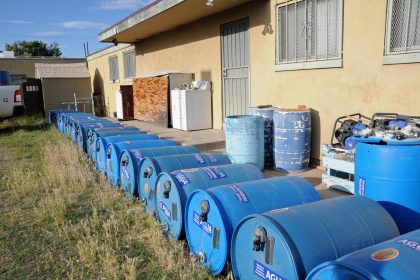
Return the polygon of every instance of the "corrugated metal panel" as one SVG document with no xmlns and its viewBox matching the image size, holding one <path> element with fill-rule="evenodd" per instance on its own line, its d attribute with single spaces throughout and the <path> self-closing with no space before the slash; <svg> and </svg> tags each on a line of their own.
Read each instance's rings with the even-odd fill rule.
<svg viewBox="0 0 420 280">
<path fill-rule="evenodd" d="M 223 108 L 224 116 L 246 114 L 249 106 L 249 19 L 248 18 L 226 24 L 221 26 L 221 35 L 223 83 Z"/>
</svg>

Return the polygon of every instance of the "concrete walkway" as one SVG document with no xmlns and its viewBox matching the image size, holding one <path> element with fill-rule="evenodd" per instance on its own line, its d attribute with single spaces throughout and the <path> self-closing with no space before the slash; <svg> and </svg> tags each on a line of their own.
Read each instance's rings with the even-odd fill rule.
<svg viewBox="0 0 420 280">
<path fill-rule="evenodd" d="M 121 122 L 125 125 L 138 127 L 139 129 L 144 130 L 150 133 L 155 134 L 164 139 L 170 139 L 176 142 L 180 145 L 191 145 L 195 146 L 202 151 L 206 151 L 225 150 L 225 135 L 223 130 L 216 129 L 212 129 L 193 131 L 189 132 L 172 128 L 166 128 L 147 122 L 140 121 L 136 120 L 131 120 Z"/>
<path fill-rule="evenodd" d="M 171 128 L 166 128 L 147 122 L 135 120 L 121 122 L 125 125 L 133 126 L 146 131 L 149 133 L 155 134 L 164 139 L 172 139 L 180 145 L 191 145 L 195 146 L 202 151 L 210 151 L 225 152 L 225 134 L 223 130 L 213 129 L 194 131 L 189 132 Z M 265 177 L 286 176 L 298 176 L 307 179 L 316 188 L 322 199 L 346 195 L 346 193 L 333 189 L 329 189 L 322 181 L 321 177 L 324 171 L 320 168 L 312 167 L 308 171 L 296 173 L 284 173 L 278 172 L 267 166 L 264 172 Z"/>
</svg>

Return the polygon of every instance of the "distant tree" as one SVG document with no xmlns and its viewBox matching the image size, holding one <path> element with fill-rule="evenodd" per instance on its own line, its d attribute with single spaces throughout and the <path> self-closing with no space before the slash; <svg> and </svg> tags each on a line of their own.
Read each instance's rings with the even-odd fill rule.
<svg viewBox="0 0 420 280">
<path fill-rule="evenodd" d="M 60 57 L 62 54 L 59 47 L 58 43 L 54 42 L 48 45 L 44 42 L 35 40 L 36 41 L 16 41 L 11 44 L 6 43 L 5 48 L 6 51 L 13 51 L 16 56 L 29 56 L 29 57 L 33 56 L 56 57 Z"/>
</svg>

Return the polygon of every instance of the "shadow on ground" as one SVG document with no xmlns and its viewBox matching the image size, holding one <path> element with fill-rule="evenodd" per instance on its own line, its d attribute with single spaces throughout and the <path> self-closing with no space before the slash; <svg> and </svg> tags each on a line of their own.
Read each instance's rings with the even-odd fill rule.
<svg viewBox="0 0 420 280">
<path fill-rule="evenodd" d="M 50 128 L 50 124 L 46 123 L 41 123 L 43 124 L 29 125 L 17 125 L 13 124 L 9 126 L 1 127 L 0 130 L 0 135 L 6 135 L 11 134 L 17 131 L 22 130 L 30 132 L 33 131 L 43 130 L 47 130 Z"/>
</svg>

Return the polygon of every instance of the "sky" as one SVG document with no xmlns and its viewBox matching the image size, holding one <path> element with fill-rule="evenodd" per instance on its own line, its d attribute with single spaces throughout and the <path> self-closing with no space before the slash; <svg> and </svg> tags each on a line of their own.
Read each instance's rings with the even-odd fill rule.
<svg viewBox="0 0 420 280">
<path fill-rule="evenodd" d="M 84 57 L 84 53 L 83 44 L 88 42 L 90 54 L 108 46 L 110 44 L 98 42 L 97 35 L 102 31 L 152 1 L 148 0 L 51 0 L 0 0 L 0 50 L 4 50 L 5 44 L 17 41 L 24 41 L 40 40 L 47 43 L 58 42 L 62 53 L 62 57 Z"/>
</svg>

